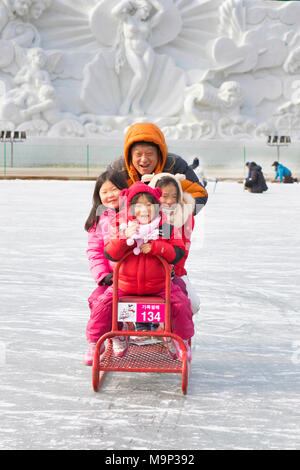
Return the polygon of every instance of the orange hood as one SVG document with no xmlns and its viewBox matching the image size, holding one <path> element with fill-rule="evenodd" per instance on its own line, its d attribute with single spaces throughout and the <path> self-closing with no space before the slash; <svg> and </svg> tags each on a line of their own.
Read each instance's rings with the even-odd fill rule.
<svg viewBox="0 0 300 470">
<path fill-rule="evenodd" d="M 165 165 L 168 151 L 164 136 L 160 129 L 156 125 L 152 123 L 136 123 L 131 126 L 128 130 L 125 136 L 124 147 L 124 154 L 126 167 L 130 178 L 132 182 L 139 181 L 139 176 L 131 161 L 129 161 L 129 152 L 131 145 L 139 141 L 150 142 L 154 143 L 158 145 L 160 149 L 162 157 L 159 161 L 157 166 L 155 169 L 155 174 L 162 172 Z"/>
</svg>

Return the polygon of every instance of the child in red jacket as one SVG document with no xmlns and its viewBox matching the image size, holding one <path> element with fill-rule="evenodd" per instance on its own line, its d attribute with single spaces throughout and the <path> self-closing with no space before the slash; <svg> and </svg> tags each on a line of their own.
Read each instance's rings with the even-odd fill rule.
<svg viewBox="0 0 300 470">
<path fill-rule="evenodd" d="M 120 295 L 151 295 L 164 296 L 165 282 L 165 274 L 163 266 L 155 255 L 159 255 L 165 258 L 169 263 L 171 273 L 174 264 L 180 261 L 185 255 L 184 245 L 179 235 L 178 237 L 175 228 L 162 219 L 159 201 L 162 191 L 158 188 L 154 189 L 138 181 L 128 189 L 122 191 L 121 196 L 127 198 L 127 204 L 118 217 L 118 223 L 114 225 L 113 231 L 105 246 L 105 253 L 109 260 L 114 262 L 119 260 L 136 245 L 139 238 L 139 225 L 143 226 L 144 241 L 139 248 L 139 254 L 130 253 L 122 265 L 119 272 L 119 281 Z M 191 355 L 188 340 L 194 335 L 193 315 L 190 302 L 177 285 L 171 284 L 171 326 L 172 332 L 179 335 L 186 343 L 189 359 Z M 100 337 L 111 329 L 112 303 L 112 288 L 109 287 L 100 299 L 97 309 L 101 326 L 93 340 L 97 341 Z M 181 359 L 181 351 L 176 341 L 170 341 L 168 345 L 170 354 L 175 358 L 177 354 Z M 113 352 L 120 356 L 126 353 L 128 345 L 125 339 L 123 347 Z M 149 226 L 149 239 L 145 233 L 146 226 Z"/>
</svg>

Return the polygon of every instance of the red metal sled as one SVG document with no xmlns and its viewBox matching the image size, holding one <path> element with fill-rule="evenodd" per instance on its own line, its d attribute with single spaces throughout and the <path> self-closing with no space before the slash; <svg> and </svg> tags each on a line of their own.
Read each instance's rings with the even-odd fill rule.
<svg viewBox="0 0 300 470">
<path fill-rule="evenodd" d="M 177 335 L 172 333 L 170 329 L 170 316 L 171 312 L 170 301 L 170 287 L 171 283 L 170 276 L 169 265 L 166 260 L 158 256 L 165 269 L 165 290 L 166 294 L 165 298 L 144 296 L 142 297 L 134 296 L 118 297 L 118 284 L 119 270 L 121 265 L 124 260 L 131 252 L 129 252 L 115 265 L 113 283 L 113 301 L 112 324 L 112 330 L 101 337 L 97 343 L 94 356 L 92 372 L 92 381 L 94 391 L 98 391 L 105 375 L 107 371 L 130 372 L 175 373 L 181 373 L 181 386 L 183 394 L 187 392 L 190 368 L 190 362 L 187 358 L 187 352 L 186 347 L 182 339 Z M 164 327 L 156 331 L 118 331 L 118 305 L 123 303 L 138 304 L 164 304 L 165 314 L 165 318 Z M 122 357 L 115 357 L 113 354 L 111 338 L 115 336 L 125 336 L 145 337 L 168 337 L 177 340 L 183 353 L 182 360 L 172 358 L 163 343 L 158 343 L 140 346 L 142 345 L 130 344 L 126 354 Z M 107 340 L 107 345 L 104 353 L 100 356 L 100 346 Z"/>
</svg>

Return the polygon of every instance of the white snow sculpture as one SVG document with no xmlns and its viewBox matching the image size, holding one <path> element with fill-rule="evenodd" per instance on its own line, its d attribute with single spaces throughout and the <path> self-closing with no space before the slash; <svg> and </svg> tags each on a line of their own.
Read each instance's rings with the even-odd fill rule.
<svg viewBox="0 0 300 470">
<path fill-rule="evenodd" d="M 29 18 L 36 20 L 40 18 L 46 9 L 48 9 L 51 5 L 53 0 L 32 0 L 31 5 L 29 9 Z"/>
<path fill-rule="evenodd" d="M 41 41 L 40 40 L 40 36 L 37 30 L 33 25 L 29 23 L 25 23 L 21 21 L 10 21 L 3 30 L 2 35 L 2 39 L 7 41 L 11 41 L 17 44 L 22 47 L 26 48 L 39 46 Z"/>
<path fill-rule="evenodd" d="M 150 120 L 159 124 L 171 139 L 220 139 L 261 138 L 270 127 L 285 123 L 291 128 L 298 125 L 298 105 L 290 92 L 291 83 L 296 80 L 300 69 L 300 2 L 276 2 L 261 0 L 0 0 L 0 82 L 5 83 L 5 92 L 0 95 L 0 120 L 7 126 L 27 126 L 35 135 L 84 136 L 121 138 L 126 127 L 138 120 Z"/>
<path fill-rule="evenodd" d="M 284 114 L 289 113 L 294 114 L 300 116 L 300 80 L 297 80 L 293 81 L 291 86 L 292 92 L 290 101 L 288 101 L 282 105 L 277 109 L 276 114 Z"/>
<path fill-rule="evenodd" d="M 30 48 L 27 53 L 26 62 L 14 78 L 14 82 L 19 85 L 27 84 L 30 88 L 35 88 L 37 92 L 39 87 L 45 84 L 50 84 L 51 82 L 49 73 L 46 69 L 47 57 L 44 51 L 40 48 Z"/>
<path fill-rule="evenodd" d="M 240 115 L 240 107 L 243 102 L 243 95 L 239 83 L 235 81 L 225 81 L 218 89 L 206 83 L 196 84 L 191 86 L 184 103 L 186 115 L 191 120 L 196 122 L 204 117 L 212 117 L 212 113 L 220 116 L 223 114 L 233 114 Z"/>
<path fill-rule="evenodd" d="M 28 47 L 30 46 L 30 42 L 28 38 L 30 31 L 33 27 L 30 22 L 39 19 L 46 9 L 48 9 L 51 5 L 53 0 L 1 0 L 0 7 L 0 31 L 3 31 L 5 27 L 10 23 L 12 24 L 10 28 L 10 39 L 15 39 L 21 45 Z M 15 31 L 15 36 L 11 35 L 13 30 Z M 37 31 L 34 27 L 34 32 L 37 33 Z M 3 34 L 7 34 L 7 32 Z"/>
<path fill-rule="evenodd" d="M 217 130 L 221 137 L 238 134 L 238 131 L 242 129 L 245 124 L 245 120 L 241 115 L 240 108 L 244 101 L 243 94 L 240 85 L 237 81 L 225 81 L 218 89 L 206 83 L 195 84 L 188 89 L 184 105 L 185 113 L 189 121 L 201 123 L 203 129 L 206 122 L 206 129 L 210 128 L 210 133 L 215 129 L 214 136 Z M 246 130 L 243 130 L 241 134 L 245 135 Z M 214 122 L 218 124 L 215 126 L 211 125 Z M 250 129 L 247 124 L 247 129 Z"/>
<path fill-rule="evenodd" d="M 131 109 L 133 113 L 139 115 L 143 113 L 140 101 L 148 85 L 149 80 L 155 60 L 154 51 L 148 40 L 153 28 L 158 25 L 165 10 L 159 0 L 152 0 L 148 2 L 145 0 L 121 0 L 112 10 L 112 15 L 116 17 L 120 20 L 116 44 L 116 72 L 119 74 L 121 68 L 127 61 L 133 73 L 133 78 L 131 81 L 129 89 L 123 102 L 120 107 L 119 112 L 122 115 L 128 115 Z M 150 16 L 152 5 L 157 9 L 154 15 Z"/>
<path fill-rule="evenodd" d="M 0 29 L 1 39 L 10 41 L 14 40 L 18 44 L 24 47 L 29 47 L 34 43 L 39 42 L 39 36 L 37 31 L 31 24 L 22 22 L 23 20 L 29 13 L 29 7 L 31 4 L 32 0 L 25 1 L 17 0 L 10 1 L 8 0 L 2 0 L 2 4 L 0 4 Z M 2 47 L 1 49 L 1 56 L 2 54 Z"/>
<path fill-rule="evenodd" d="M 0 117 L 4 120 L 10 120 L 18 124 L 31 119 L 43 118 L 53 125 L 60 117 L 57 106 L 55 89 L 51 85 L 50 71 L 56 67 L 61 55 L 54 53 L 48 57 L 44 51 L 40 48 L 30 48 L 26 54 L 22 54 L 22 50 L 18 49 L 19 55 L 22 59 L 23 65 L 15 76 L 13 81 L 16 86 L 11 89 L 0 98 Z"/>
<path fill-rule="evenodd" d="M 282 135 L 289 135 L 293 134 L 293 138 L 300 138 L 300 80 L 294 80 L 291 85 L 291 98 L 282 105 L 278 107 L 274 114 L 275 116 L 279 116 L 276 119 L 276 128 L 281 130 Z"/>
<path fill-rule="evenodd" d="M 292 74 L 299 74 L 300 70 L 300 46 L 298 46 L 290 52 L 284 63 L 283 68 L 287 73 Z"/>
<path fill-rule="evenodd" d="M 40 36 L 36 27 L 28 21 L 37 20 L 42 15 L 45 10 L 51 6 L 53 0 L 1 0 L 0 7 L 0 71 L 15 73 L 15 69 L 9 67 L 13 62 L 15 54 L 15 45 L 25 48 L 35 47 L 40 45 Z"/>
<path fill-rule="evenodd" d="M 185 76 L 183 71 L 176 67 L 172 59 L 164 55 L 159 55 L 155 53 L 152 42 L 154 36 L 154 44 L 162 44 L 174 36 L 174 25 L 177 32 L 181 25 L 179 13 L 175 5 L 169 0 L 121 0 L 110 2 L 100 2 L 92 13 L 91 26 L 97 37 L 103 43 L 113 47 L 110 51 L 100 51 L 84 70 L 84 79 L 81 94 L 82 101 L 91 113 L 125 115 L 132 114 L 136 116 L 149 115 L 158 115 L 169 116 L 178 112 L 182 106 L 185 83 Z M 108 25 L 99 31 L 99 26 L 103 24 L 103 18 L 104 8 L 109 10 Z M 106 83 L 100 83 L 103 78 L 112 85 L 108 91 Z M 176 20 L 171 27 L 171 18 Z M 169 86 L 170 81 L 173 85 L 173 90 Z M 98 26 L 96 31 L 96 22 Z"/>
<path fill-rule="evenodd" d="M 244 4 L 243 0 L 224 0 L 219 10 L 220 16 L 219 37 L 212 42 L 211 49 L 211 54 L 214 64 L 210 72 L 223 72 L 225 77 L 230 73 L 245 73 L 254 70 L 279 66 L 283 63 L 287 50 L 284 42 L 272 28 L 266 29 L 264 25 L 249 30 L 246 25 L 247 9 Z"/>
<path fill-rule="evenodd" d="M 0 70 L 3 69 L 5 70 L 13 61 L 14 59 L 14 46 L 10 43 L 12 42 L 0 39 Z"/>
</svg>

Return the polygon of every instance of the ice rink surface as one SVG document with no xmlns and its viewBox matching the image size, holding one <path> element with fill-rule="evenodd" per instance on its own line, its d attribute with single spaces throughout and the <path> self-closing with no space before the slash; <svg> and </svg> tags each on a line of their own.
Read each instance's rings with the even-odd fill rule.
<svg viewBox="0 0 300 470">
<path fill-rule="evenodd" d="M 86 349 L 85 328 L 89 315 L 87 300 L 95 285 L 89 271 L 85 252 L 87 237 L 83 227 L 91 206 L 94 182 L 48 181 L 17 181 L 0 181 L 0 319 L 0 449 L 147 449 L 151 450 L 218 449 L 300 449 L 300 267 L 299 218 L 300 185 L 269 185 L 269 191 L 263 195 L 244 192 L 240 184 L 227 182 L 208 185 L 209 202 L 197 218 L 188 265 L 189 277 L 201 296 L 201 311 L 195 317 L 196 333 L 192 345 L 193 361 L 187 396 L 181 395 L 180 374 L 109 373 L 99 394 L 92 391 L 91 368 L 82 365 L 82 356 Z"/>
</svg>

